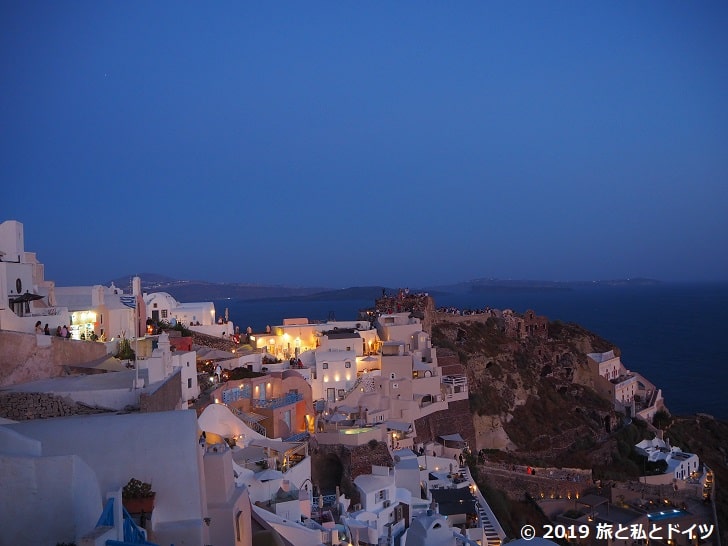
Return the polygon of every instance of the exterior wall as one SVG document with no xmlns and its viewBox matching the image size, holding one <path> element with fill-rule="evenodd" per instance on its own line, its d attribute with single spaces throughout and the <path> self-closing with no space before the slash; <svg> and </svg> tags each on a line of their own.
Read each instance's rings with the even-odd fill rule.
<svg viewBox="0 0 728 546">
<path fill-rule="evenodd" d="M 102 507 L 102 498 L 95 471 L 76 455 L 46 457 L 24 456 L 14 457 L 0 456 L 0 472 L 3 476 L 3 485 L 0 489 L 0 505 L 4 507 L 0 513 L 0 523 L 3 535 L 2 544 L 48 544 L 71 543 L 94 528 Z"/>
<path fill-rule="evenodd" d="M 144 300 L 146 304 L 146 318 L 153 318 L 153 313 L 157 311 L 160 320 L 165 320 L 169 321 L 173 316 L 172 312 L 179 304 L 179 302 L 167 293 L 163 292 L 147 294 L 144 295 Z"/>
<path fill-rule="evenodd" d="M 381 373 L 383 378 L 394 379 L 412 379 L 412 356 L 409 354 L 399 356 L 382 356 L 381 361 Z"/>
<path fill-rule="evenodd" d="M 172 314 L 177 321 L 187 325 L 197 324 L 198 321 L 202 326 L 208 326 L 216 323 L 215 316 L 215 310 L 213 302 L 197 302 L 193 303 L 184 303 L 173 309 Z"/>
<path fill-rule="evenodd" d="M 320 444 L 324 445 L 343 445 L 353 447 L 367 444 L 370 440 L 375 440 L 379 442 L 384 441 L 386 434 L 382 431 L 387 430 L 380 427 L 373 427 L 368 431 L 355 434 L 346 434 L 342 431 L 336 432 L 319 432 L 315 434 L 316 441 Z"/>
<path fill-rule="evenodd" d="M 533 310 L 528 310 L 524 313 L 523 320 L 523 324 L 526 337 L 548 338 L 548 318 L 544 316 L 537 316 Z"/>
<path fill-rule="evenodd" d="M 434 376 L 420 378 L 412 380 L 412 394 L 431 394 L 435 399 L 440 393 L 440 385 L 441 377 L 432 375 Z"/>
<path fill-rule="evenodd" d="M 204 455 L 205 482 L 208 502 L 207 507 L 207 513 L 210 520 L 210 543 L 217 544 L 241 545 L 248 546 L 252 544 L 252 531 L 250 523 L 250 501 L 247 488 L 235 486 L 233 471 L 232 456 L 230 450 L 211 451 L 207 450 Z"/>
<path fill-rule="evenodd" d="M 40 319 L 43 325 L 48 324 L 54 331 L 56 327 L 70 324 L 66 307 L 57 307 L 53 293 L 54 283 L 44 280 L 44 266 L 37 261 L 35 253 L 24 252 L 24 235 L 22 223 L 12 220 L 0 222 L 0 251 L 4 253 L 0 266 L 0 330 L 34 333 L 35 322 Z M 9 305 L 9 298 L 27 292 L 39 294 L 39 288 L 50 290 L 46 300 L 38 300 L 24 304 Z M 18 280 L 20 280 L 20 290 L 18 290 Z"/>
<path fill-rule="evenodd" d="M 207 502 L 202 471 L 202 454 L 197 442 L 198 432 L 196 413 L 192 410 L 118 415 L 107 414 L 58 420 L 30 421 L 6 426 L 19 433 L 40 440 L 43 445 L 43 453 L 50 457 L 76 453 L 97 475 L 100 491 L 112 491 L 124 485 L 133 477 L 152 484 L 156 494 L 156 501 L 150 524 L 154 530 L 155 542 L 162 544 L 176 543 L 205 544 L 209 542 L 202 519 L 206 515 L 203 508 Z M 100 502 L 95 517 L 99 516 Z"/>
<path fill-rule="evenodd" d="M 161 386 L 151 393 L 142 393 L 139 400 L 140 412 L 155 412 L 176 410 L 181 408 L 182 396 L 181 383 L 180 378 L 181 372 L 178 370 L 165 381 Z"/>
<path fill-rule="evenodd" d="M 4 259 L 11 261 L 18 261 L 21 255 L 24 251 L 24 237 L 23 224 L 15 220 L 7 220 L 0 223 L 0 251 L 5 253 Z"/>
<path fill-rule="evenodd" d="M 323 336 L 322 341 L 321 348 L 325 350 L 334 351 L 353 351 L 356 356 L 363 356 L 364 350 L 363 351 L 364 345 L 361 337 L 338 339 L 332 339 L 327 336 Z"/>
<path fill-rule="evenodd" d="M 187 401 L 197 398 L 200 394 L 199 384 L 197 378 L 196 357 L 196 353 L 192 351 L 181 354 L 177 353 L 173 353 L 172 357 L 173 361 L 173 367 L 180 369 L 180 376 L 182 400 Z"/>
<path fill-rule="evenodd" d="M 356 354 L 352 351 L 324 351 L 318 350 L 316 353 L 316 381 L 312 381 L 312 395 L 314 399 L 327 399 L 329 393 L 328 389 L 334 389 L 335 400 L 339 398 L 340 391 L 346 391 L 351 388 L 356 380 Z M 347 362 L 351 365 L 348 369 L 346 366 Z M 327 366 L 326 370 L 323 365 Z"/>
<path fill-rule="evenodd" d="M 190 330 L 204 334 L 218 337 L 234 335 L 234 322 L 229 321 L 226 323 L 201 326 L 187 324 Z"/>
<path fill-rule="evenodd" d="M 620 357 L 614 355 L 612 351 L 605 353 L 591 353 L 587 355 L 591 367 L 596 367 L 599 375 L 609 380 L 614 379 L 627 372 L 626 368 L 621 363 Z"/>
<path fill-rule="evenodd" d="M 304 400 L 299 402 L 271 409 L 263 408 L 256 409 L 255 413 L 265 416 L 266 420 L 262 424 L 266 427 L 269 437 L 274 438 L 286 438 L 295 434 L 306 431 L 305 426 L 306 404 Z M 285 414 L 290 411 L 290 427 L 285 421 Z"/>
<path fill-rule="evenodd" d="M 630 378 L 615 385 L 614 392 L 615 401 L 625 404 L 630 404 L 638 392 L 637 377 L 630 377 Z"/>
<path fill-rule="evenodd" d="M 106 356 L 107 352 L 105 345 L 100 343 L 65 340 L 58 337 L 6 331 L 0 331 L 0 382 L 0 386 L 9 386 L 41 379 L 64 375 L 63 366 L 93 361 Z"/>
</svg>

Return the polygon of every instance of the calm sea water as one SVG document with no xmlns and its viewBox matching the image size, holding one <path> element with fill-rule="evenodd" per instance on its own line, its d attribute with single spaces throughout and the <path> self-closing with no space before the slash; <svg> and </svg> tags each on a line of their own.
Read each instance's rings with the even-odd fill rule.
<svg viewBox="0 0 728 546">
<path fill-rule="evenodd" d="M 510 308 L 521 313 L 530 308 L 552 320 L 577 323 L 621 347 L 623 364 L 628 368 L 640 372 L 662 389 L 668 408 L 675 414 L 703 412 L 728 420 L 728 345 L 725 341 L 728 324 L 728 284 L 666 284 L 646 287 L 581 288 L 568 291 L 461 294 L 439 295 L 436 299 L 437 306 Z M 339 320 L 354 320 L 360 309 L 371 306 L 374 302 L 367 300 L 302 302 L 291 301 L 254 302 L 223 300 L 214 302 L 219 315 L 228 307 L 231 320 L 243 330 L 249 325 L 256 331 L 263 331 L 266 325 L 280 324 L 285 317 L 301 317 L 323 320 L 333 317 Z"/>
</svg>

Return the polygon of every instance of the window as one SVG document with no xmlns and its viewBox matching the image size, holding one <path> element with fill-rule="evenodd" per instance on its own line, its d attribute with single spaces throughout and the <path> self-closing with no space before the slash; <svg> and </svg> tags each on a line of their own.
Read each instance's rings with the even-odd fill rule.
<svg viewBox="0 0 728 546">
<path fill-rule="evenodd" d="M 351 363 L 350 361 L 346 361 L 345 364 L 345 368 L 351 368 Z"/>
<path fill-rule="evenodd" d="M 391 380 L 395 379 L 396 376 L 395 373 L 390 373 L 390 379 L 393 379 Z"/>
<path fill-rule="evenodd" d="M 322 369 L 326 370 L 327 368 L 328 370 L 328 363 L 326 362 L 325 361 L 322 365 Z"/>
<path fill-rule="evenodd" d="M 166 310 L 162 310 L 161 313 L 162 318 L 166 319 L 168 316 L 168 310 L 164 309 Z"/>
<path fill-rule="evenodd" d="M 392 386 L 393 389 L 398 389 L 398 383 L 393 383 Z"/>
<path fill-rule="evenodd" d="M 380 502 L 386 500 L 387 496 L 386 493 L 388 492 L 384 489 L 377 492 L 375 500 L 376 502 Z"/>
<path fill-rule="evenodd" d="M 187 381 L 187 389 L 192 388 L 192 378 L 188 378 Z"/>
<path fill-rule="evenodd" d="M 153 307 L 155 310 L 158 306 L 158 304 L 156 303 L 155 304 L 154 302 Z"/>
</svg>

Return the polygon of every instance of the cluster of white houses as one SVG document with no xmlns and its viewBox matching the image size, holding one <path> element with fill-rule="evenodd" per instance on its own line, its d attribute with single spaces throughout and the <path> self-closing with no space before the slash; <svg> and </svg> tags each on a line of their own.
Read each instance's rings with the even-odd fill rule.
<svg viewBox="0 0 728 546">
<path fill-rule="evenodd" d="M 55 371 L 19 384 L 3 384 L 0 393 L 44 393 L 108 411 L 102 414 L 0 423 L 0 471 L 4 477 L 0 495 L 0 526 L 7 543 L 30 544 L 76 543 L 81 546 L 149 542 L 157 544 L 252 545 L 258 532 L 275 534 L 282 543 L 299 546 L 347 543 L 362 545 L 399 544 L 406 546 L 473 544 L 497 546 L 506 535 L 472 480 L 461 456 L 467 444 L 457 432 L 425 442 L 418 441 L 417 421 L 448 409 L 450 403 L 469 399 L 467 376 L 439 365 L 436 350 L 420 319 L 407 312 L 381 314 L 374 322 L 351 321 L 310 324 L 306 318 L 288 319 L 268 332 L 251 336 L 252 351 L 222 355 L 221 366 L 262 372 L 254 378 L 220 383 L 211 393 L 212 402 L 199 416 L 187 404 L 199 396 L 196 350 L 166 334 L 147 336 L 146 319 L 179 321 L 196 330 L 221 337 L 234 333 L 232 322 L 217 320 L 212 303 L 181 304 L 167 293 L 142 294 L 140 279 L 135 278 L 128 293 L 115 286 L 59 287 L 44 278 L 44 266 L 24 248 L 22 224 L 14 221 L 0 223 L 0 365 L 9 366 L 1 357 L 10 344 L 31 347 L 27 354 L 64 363 Z M 355 506 L 342 494 L 314 497 L 308 436 L 319 446 L 362 446 L 373 441 L 386 443 L 392 457 L 392 466 L 373 466 L 371 473 L 354 479 L 360 500 Z M 588 355 L 597 366 L 602 384 L 624 408 L 656 390 L 629 373 L 613 355 Z M 123 508 L 122 487 L 132 478 L 153 484 L 156 504 L 150 513 L 130 514 Z M 133 340 L 138 360 L 133 365 L 110 358 L 124 338 Z M 70 329 L 70 341 L 53 335 L 57 327 Z M 696 470 L 690 458 L 685 473 Z M 680 460 L 679 453 L 670 450 L 672 460 Z"/>
<path fill-rule="evenodd" d="M 141 294 L 141 280 L 135 277 L 128 292 L 116 286 L 60 287 L 45 279 L 43 264 L 24 248 L 22 224 L 11 220 L 0 224 L 0 338 L 5 346 L 35 344 L 32 355 L 65 356 L 64 366 L 35 380 L 3 386 L 2 392 L 57 396 L 107 413 L 5 423 L 0 428 L 0 464 L 4 477 L 1 516 L 3 536 L 16 543 L 53 544 L 72 541 L 82 545 L 123 544 L 149 539 L 159 544 L 252 544 L 255 529 L 274 531 L 289 544 L 331 544 L 350 539 L 360 544 L 429 544 L 422 525 L 435 525 L 445 531 L 445 544 L 499 542 L 505 536 L 481 496 L 479 502 L 457 459 L 465 444 L 459 436 L 426 446 L 413 446 L 415 419 L 447 408 L 448 401 L 468 399 L 465 376 L 442 376 L 433 346 L 418 320 L 403 312 L 380 317 L 375 327 L 366 321 L 310 324 L 304 319 L 289 319 L 268 333 L 252 336 L 253 351 L 227 357 L 225 367 L 246 367 L 265 374 L 242 383 L 222 383 L 213 395 L 219 403 L 207 407 L 200 417 L 186 404 L 200 394 L 195 353 L 164 334 L 146 335 L 146 318 L 184 322 L 188 327 L 219 336 L 233 334 L 233 323 L 216 320 L 213 304 L 181 304 L 165 293 Z M 349 505 L 343 496 L 314 503 L 308 442 L 300 437 L 313 433 L 319 443 L 359 445 L 375 440 L 384 441 L 397 456 L 394 469 L 373 468 L 372 475 L 357 478 L 361 501 L 339 522 L 324 521 L 324 507 Z M 429 482 L 466 489 L 480 508 L 471 514 L 482 519 L 464 533 L 433 508 Z M 156 494 L 154 509 L 140 518 L 124 510 L 121 489 L 132 478 L 151 483 Z M 110 356 L 124 339 L 132 340 L 137 356 L 135 363 L 117 361 Z M 54 334 L 60 327 L 69 333 L 64 339 Z M 78 361 L 69 363 L 68 354 L 77 351 Z M 44 525 L 34 524 L 42 512 Z M 471 516 L 463 511 L 454 521 Z M 408 529 L 421 529 L 407 538 Z"/>
</svg>

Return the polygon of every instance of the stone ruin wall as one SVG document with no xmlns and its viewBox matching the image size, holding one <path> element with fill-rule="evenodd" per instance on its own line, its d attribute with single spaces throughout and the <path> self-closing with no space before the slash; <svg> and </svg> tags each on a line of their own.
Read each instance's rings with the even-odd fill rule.
<svg viewBox="0 0 728 546">
<path fill-rule="evenodd" d="M 76 415 L 84 415 L 107 412 L 107 411 L 75 403 L 69 399 L 50 394 L 40 393 L 2 393 L 0 397 L 0 417 L 16 421 L 21 421 L 37 419 L 43 419 Z"/>
</svg>

